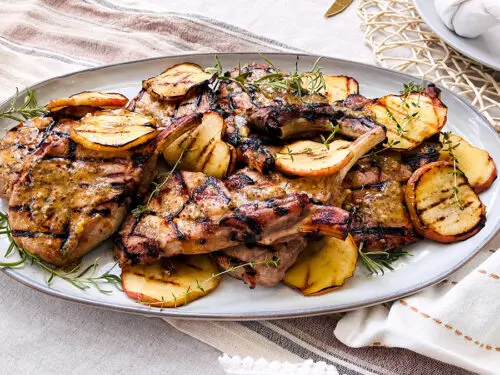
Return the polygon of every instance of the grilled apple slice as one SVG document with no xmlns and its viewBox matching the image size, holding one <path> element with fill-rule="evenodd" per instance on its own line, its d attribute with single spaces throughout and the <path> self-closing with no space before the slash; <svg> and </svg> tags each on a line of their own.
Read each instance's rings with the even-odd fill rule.
<svg viewBox="0 0 500 375">
<path fill-rule="evenodd" d="M 328 103 L 332 104 L 340 100 L 345 100 L 350 94 L 359 94 L 359 87 L 358 83 L 354 78 L 346 76 L 331 76 L 322 74 L 325 84 L 325 88 L 319 91 L 319 93 L 326 96 Z M 311 74 L 305 76 L 302 80 L 302 87 L 307 88 L 314 85 L 310 82 L 317 77 L 317 74 Z"/>
<path fill-rule="evenodd" d="M 204 114 L 201 125 L 192 131 L 182 136 L 164 151 L 164 156 L 166 160 L 170 165 L 174 165 L 182 155 L 179 165 L 179 169 L 198 172 L 202 172 L 220 179 L 226 176 L 234 167 L 237 157 L 236 150 L 230 145 L 221 140 L 226 128 L 223 118 L 217 112 L 209 112 Z"/>
<path fill-rule="evenodd" d="M 386 126 L 388 142 L 393 149 L 408 150 L 415 148 L 419 145 L 426 139 L 437 133 L 442 129 L 446 122 L 447 116 L 447 109 L 439 98 L 431 96 L 425 93 L 411 93 L 408 95 L 389 95 L 375 100 L 367 104 L 365 108 L 369 111 L 376 122 Z"/>
<path fill-rule="evenodd" d="M 219 285 L 220 277 L 213 277 L 219 271 L 214 261 L 206 254 L 201 254 L 164 259 L 149 265 L 123 265 L 121 278 L 123 289 L 127 296 L 138 301 L 162 308 L 182 306 L 211 292 Z"/>
<path fill-rule="evenodd" d="M 207 85 L 215 79 L 215 74 L 206 73 L 200 66 L 190 63 L 183 63 L 172 66 L 158 76 L 145 80 L 142 85 L 144 89 L 161 100 L 169 102 L 179 102 L 193 94 L 202 87 Z"/>
<path fill-rule="evenodd" d="M 405 198 L 412 221 L 417 231 L 425 237 L 439 242 L 448 243 L 464 240 L 474 235 L 485 226 L 486 218 L 486 211 L 485 207 L 463 174 L 454 172 L 453 165 L 445 161 L 436 161 L 417 169 L 407 183 Z M 456 185 L 457 191 L 456 197 L 454 191 Z"/>
<path fill-rule="evenodd" d="M 448 140 L 445 139 L 445 135 L 441 134 L 440 139 L 444 146 L 440 154 L 440 159 L 450 161 L 450 155 L 447 150 L 449 146 L 444 143 L 448 141 L 453 149 L 453 153 L 458 161 L 458 166 L 464 173 L 470 184 L 474 189 L 477 194 L 491 186 L 497 175 L 497 171 L 495 163 L 487 151 L 477 148 L 473 146 L 461 137 L 451 133 L 446 136 Z"/>
<path fill-rule="evenodd" d="M 325 85 L 325 94 L 327 98 L 329 103 L 332 104 L 340 100 L 345 100 L 350 94 L 359 94 L 359 87 L 358 83 L 354 78 L 346 76 L 332 76 L 324 75 Z"/>
<path fill-rule="evenodd" d="M 51 112 L 56 112 L 68 107 L 90 107 L 104 109 L 114 109 L 123 107 L 127 104 L 128 100 L 124 95 L 116 93 L 106 93 L 91 91 L 85 91 L 66 98 L 61 98 L 51 101 L 46 105 L 46 109 Z"/>
<path fill-rule="evenodd" d="M 318 295 L 327 293 L 343 285 L 346 279 L 352 276 L 355 270 L 358 254 L 356 243 L 350 234 L 345 241 L 330 237 L 325 237 L 319 241 L 310 242 L 306 249 L 300 254 L 297 261 L 286 273 L 283 280 L 285 284 L 299 291 L 306 296 Z"/>
<path fill-rule="evenodd" d="M 285 147 L 277 154 L 276 161 L 276 169 L 288 175 L 305 176 L 324 176 L 334 174 L 343 168 L 353 158 L 353 153 L 349 146 L 351 142 L 340 140 L 336 140 L 327 145 L 309 140 L 305 140 L 295 142 Z"/>
<path fill-rule="evenodd" d="M 147 142 L 156 136 L 155 121 L 153 118 L 136 113 L 123 109 L 108 111 L 100 111 L 89 114 L 82 118 L 80 124 L 71 128 L 70 135 L 71 139 L 88 149 L 99 151 L 107 151 L 111 152 L 127 150 L 131 148 Z"/>
</svg>

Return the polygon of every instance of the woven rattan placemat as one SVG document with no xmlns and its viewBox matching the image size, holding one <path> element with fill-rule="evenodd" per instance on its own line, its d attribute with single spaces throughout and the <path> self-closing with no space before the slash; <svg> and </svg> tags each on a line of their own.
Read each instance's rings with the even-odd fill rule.
<svg viewBox="0 0 500 375">
<path fill-rule="evenodd" d="M 371 47 L 377 62 L 382 66 L 408 73 L 433 81 L 450 89 L 469 100 L 487 119 L 496 129 L 500 132 L 500 72 L 486 67 L 470 59 L 446 44 L 426 25 L 416 10 L 412 0 L 360 0 L 358 6 L 358 13 L 362 20 L 362 26 L 367 44 Z"/>
</svg>

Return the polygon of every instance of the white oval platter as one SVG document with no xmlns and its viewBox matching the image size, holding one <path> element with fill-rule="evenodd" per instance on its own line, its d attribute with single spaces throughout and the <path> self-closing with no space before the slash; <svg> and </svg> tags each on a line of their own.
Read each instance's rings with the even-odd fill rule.
<svg viewBox="0 0 500 375">
<path fill-rule="evenodd" d="M 490 189 L 480 195 L 487 208 L 487 222 L 485 228 L 475 236 L 463 242 L 447 245 L 423 241 L 408 247 L 414 256 L 400 259 L 396 264 L 395 270 L 382 276 L 371 277 L 361 266 L 356 271 L 354 277 L 350 278 L 343 287 L 329 294 L 313 297 L 304 297 L 282 284 L 272 288 L 258 287 L 252 291 L 240 281 L 227 276 L 223 279 L 219 288 L 209 295 L 188 305 L 173 309 L 158 309 L 136 303 L 117 290 L 107 296 L 93 288 L 83 291 L 56 277 L 49 287 L 46 282 L 46 275 L 37 268 L 28 264 L 21 268 L 2 270 L 11 277 L 42 292 L 62 298 L 99 307 L 140 314 L 179 318 L 233 320 L 268 319 L 316 315 L 348 310 L 390 301 L 412 293 L 441 281 L 473 257 L 499 229 L 500 208 L 499 189 L 500 184 L 498 179 Z M 186 61 L 194 62 L 202 66 L 213 66 L 215 59 L 215 54 L 197 54 L 144 60 L 96 68 L 52 79 L 35 85 L 36 95 L 40 103 L 46 103 L 51 99 L 69 95 L 86 90 L 121 92 L 131 99 L 139 91 L 142 80 L 155 75 L 172 65 Z M 447 128 L 462 136 L 474 145 L 488 150 L 498 165 L 500 165 L 500 138 L 486 120 L 468 104 L 448 90 L 443 90 L 442 99 L 449 109 Z M 324 57 L 320 64 L 326 74 L 350 75 L 359 81 L 361 94 L 370 97 L 377 97 L 400 91 L 403 83 L 417 80 L 411 76 L 364 64 Z M 110 243 L 105 243 L 84 258 L 84 264 L 91 264 L 99 257 L 99 272 L 104 272 L 114 264 Z M 225 69 L 232 69 L 239 60 L 242 64 L 261 60 L 258 54 L 218 54 Z M 296 54 L 265 54 L 284 71 L 295 70 Z M 300 55 L 299 70 L 307 70 L 315 62 L 316 56 Z M 0 255 L 8 246 L 7 239 L 0 238 Z M 0 122 L 1 129 L 9 127 L 13 122 Z M 1 203 L 1 210 L 6 211 L 7 205 L 5 201 Z"/>
</svg>

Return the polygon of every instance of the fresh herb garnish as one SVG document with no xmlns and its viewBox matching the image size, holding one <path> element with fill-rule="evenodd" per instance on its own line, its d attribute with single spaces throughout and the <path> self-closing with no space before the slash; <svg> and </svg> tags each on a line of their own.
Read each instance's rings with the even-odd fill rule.
<svg viewBox="0 0 500 375">
<path fill-rule="evenodd" d="M 8 223 L 8 215 L 0 211 L 0 234 L 7 235 L 10 244 L 4 256 L 7 259 L 15 249 L 21 259 L 11 262 L 0 262 L 0 267 L 13 268 L 26 264 L 28 261 L 31 265 L 35 265 L 48 274 L 46 281 L 47 285 L 51 285 L 55 278 L 59 278 L 69 283 L 79 289 L 84 290 L 94 287 L 100 292 L 104 294 L 110 294 L 113 290 L 104 289 L 102 285 L 106 284 L 110 285 L 118 290 L 122 290 L 120 277 L 110 272 L 116 267 L 117 263 L 105 272 L 97 275 L 98 259 L 91 265 L 82 270 L 80 264 L 67 272 L 46 262 L 36 255 L 22 248 L 18 247 L 13 238 L 11 229 Z"/>
<path fill-rule="evenodd" d="M 212 274 L 212 276 L 201 282 L 197 279 L 195 279 L 196 285 L 196 289 L 200 290 L 201 292 L 205 292 L 204 285 L 215 279 L 219 278 L 225 274 L 232 273 L 239 269 L 249 267 L 253 269 L 258 265 L 263 265 L 277 267 L 280 263 L 280 257 L 274 256 L 270 259 L 266 259 L 262 261 L 256 261 L 250 260 L 249 262 L 245 263 L 235 266 L 230 265 L 227 269 L 216 274 Z M 188 303 L 188 296 L 190 292 L 192 292 L 190 285 L 180 296 L 176 296 L 172 293 L 172 300 L 166 300 L 162 296 L 162 301 L 154 303 L 152 302 L 140 302 L 149 306 L 156 306 L 163 307 L 167 303 L 173 302 L 175 307 L 177 307 L 177 301 L 182 300 L 184 305 Z"/>
<path fill-rule="evenodd" d="M 313 151 L 312 148 L 305 148 L 302 150 L 297 152 L 293 152 L 289 147 L 286 147 L 287 152 L 285 153 L 280 153 L 282 152 L 276 154 L 275 159 L 277 160 L 284 157 L 289 156 L 292 162 L 294 162 L 294 155 L 298 155 L 312 152 Z"/>
<path fill-rule="evenodd" d="M 412 93 L 418 93 L 420 94 L 425 92 L 425 87 L 421 85 L 417 84 L 416 84 L 412 81 L 411 81 L 406 84 L 403 84 L 403 88 L 400 92 L 401 95 L 407 96 Z"/>
<path fill-rule="evenodd" d="M 402 123 L 400 123 L 392 111 L 388 108 L 386 108 L 386 113 L 396 125 L 396 129 L 399 136 L 402 137 L 408 132 L 405 128 L 411 121 L 417 119 L 419 115 L 419 112 L 417 108 L 420 108 L 420 100 L 421 94 L 425 92 L 425 88 L 421 85 L 416 84 L 411 81 L 406 84 L 403 84 L 403 89 L 400 91 L 402 104 L 406 109 L 406 114 L 404 118 Z M 415 102 L 413 101 L 409 103 L 408 100 L 409 95 L 414 93 L 418 94 L 418 100 Z"/>
<path fill-rule="evenodd" d="M 451 131 L 442 132 L 443 138 L 443 145 L 446 147 L 442 150 L 448 153 L 450 160 L 453 165 L 453 171 L 451 172 L 453 176 L 453 184 L 452 191 L 453 189 L 454 199 L 453 204 L 457 205 L 460 210 L 464 210 L 465 208 L 461 203 L 458 196 L 459 190 L 457 182 L 457 176 L 463 176 L 464 174 L 458 167 L 459 162 L 454 153 L 454 150 L 460 146 L 460 142 L 454 145 L 450 137 Z"/>
<path fill-rule="evenodd" d="M 330 143 L 333 142 L 336 133 L 339 129 L 339 125 L 338 124 L 334 126 L 333 126 L 332 130 L 328 137 L 326 138 L 321 134 L 320 133 L 320 137 L 324 146 L 325 146 L 327 150 L 330 150 Z"/>
<path fill-rule="evenodd" d="M 17 103 L 19 99 L 19 91 L 16 87 L 16 92 L 13 98 L 8 107 L 0 112 L 0 118 L 6 118 L 11 119 L 15 121 L 21 122 L 31 118 L 44 115 L 50 113 L 43 106 L 39 106 L 37 101 L 33 90 L 27 89 L 26 95 L 23 102 L 20 106 L 16 107 Z"/>
<path fill-rule="evenodd" d="M 395 148 L 395 146 L 399 144 L 401 142 L 397 140 L 393 140 L 389 142 L 380 149 L 379 150 L 373 151 L 364 155 L 360 158 L 360 160 L 364 158 L 371 157 L 376 155 L 382 152 Z"/>
<path fill-rule="evenodd" d="M 238 76 L 233 77 L 223 74 L 222 67 L 219 57 L 216 55 L 216 62 L 215 66 L 206 68 L 204 72 L 217 74 L 218 81 L 235 83 L 244 91 L 248 93 L 250 89 L 261 92 L 266 95 L 278 92 L 282 92 L 294 94 L 301 98 L 305 95 L 310 94 L 320 94 L 326 87 L 324 77 L 319 66 L 320 56 L 313 65 L 310 71 L 302 73 L 296 71 L 292 73 L 283 72 L 276 67 L 271 60 L 264 56 L 260 55 L 263 60 L 274 70 L 270 73 L 265 75 L 256 80 L 248 82 L 248 78 L 252 75 L 252 71 L 243 72 L 240 65 L 238 65 Z"/>
<path fill-rule="evenodd" d="M 413 256 L 411 254 L 401 248 L 396 248 L 388 252 L 384 251 L 366 252 L 362 251 L 364 244 L 365 243 L 361 242 L 358 248 L 358 252 L 359 258 L 371 274 L 384 274 L 385 269 L 394 270 L 392 266 L 393 263 L 400 258 L 406 256 Z"/>
</svg>

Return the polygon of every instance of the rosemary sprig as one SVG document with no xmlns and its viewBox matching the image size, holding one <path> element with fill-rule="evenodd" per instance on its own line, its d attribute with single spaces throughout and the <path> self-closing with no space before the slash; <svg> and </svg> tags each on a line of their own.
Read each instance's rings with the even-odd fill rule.
<svg viewBox="0 0 500 375">
<path fill-rule="evenodd" d="M 205 68 L 205 72 L 217 75 L 217 81 L 215 85 L 216 87 L 218 84 L 218 82 L 232 82 L 238 85 L 244 92 L 248 93 L 248 89 L 245 84 L 248 77 L 251 76 L 252 72 L 242 72 L 240 63 L 238 61 L 238 76 L 234 78 L 227 76 L 223 74 L 222 66 L 219 56 L 215 55 L 216 63 L 214 67 L 209 67 Z"/>
<path fill-rule="evenodd" d="M 8 215 L 0 211 L 0 234 L 7 235 L 10 244 L 4 256 L 6 259 L 10 256 L 15 248 L 20 258 L 21 259 L 11 262 L 0 262 L 0 267 L 13 268 L 26 264 L 28 261 L 31 265 L 35 265 L 48 274 L 46 281 L 47 285 L 51 285 L 55 278 L 59 278 L 67 282 L 81 290 L 85 290 L 94 287 L 100 292 L 104 294 L 110 294 L 113 290 L 104 289 L 102 284 L 109 284 L 118 290 L 122 290 L 120 277 L 111 273 L 118 263 L 116 263 L 109 269 L 101 274 L 97 274 L 98 263 L 98 259 L 92 264 L 80 271 L 81 264 L 77 266 L 70 271 L 66 272 L 46 262 L 36 255 L 22 248 L 18 247 L 13 238 L 11 229 L 8 223 Z"/>
<path fill-rule="evenodd" d="M 149 210 L 149 206 L 153 198 L 158 197 L 162 189 L 167 183 L 170 179 L 172 175 L 176 170 L 182 159 L 187 149 L 187 146 L 184 146 L 182 150 L 180 155 L 170 171 L 159 176 L 159 179 L 163 180 L 160 182 L 153 182 L 154 189 L 148 197 L 145 204 L 139 205 L 131 211 L 131 212 L 134 217 L 138 217 L 148 212 Z M 191 134 L 186 141 L 185 144 L 186 145 L 188 144 L 191 138 Z"/>
<path fill-rule="evenodd" d="M 365 242 L 361 242 L 359 246 L 358 251 L 359 258 L 371 274 L 384 274 L 386 268 L 387 269 L 393 271 L 392 263 L 393 263 L 400 258 L 406 256 L 413 256 L 411 254 L 401 248 L 396 248 L 388 252 L 384 251 L 368 252 L 363 252 L 362 250 Z"/>
<path fill-rule="evenodd" d="M 311 69 L 307 72 L 299 73 L 296 67 L 296 71 L 292 73 L 287 73 L 282 71 L 275 66 L 270 59 L 262 55 L 260 55 L 262 59 L 268 63 L 275 71 L 275 72 L 265 75 L 252 83 L 252 85 L 265 92 L 278 92 L 283 91 L 296 94 L 300 99 L 303 95 L 312 94 L 320 94 L 326 87 L 324 77 L 319 66 L 319 64 L 321 57 L 316 60 Z M 307 85 L 303 85 L 305 80 L 309 81 Z"/>
<path fill-rule="evenodd" d="M 247 267 L 254 268 L 258 265 L 263 265 L 277 267 L 280 263 L 280 257 L 274 256 L 270 259 L 266 259 L 262 261 L 251 261 L 235 266 L 231 266 L 227 268 L 227 269 L 216 274 L 212 274 L 212 276 L 201 282 L 197 279 L 195 279 L 196 285 L 196 289 L 202 292 L 205 292 L 204 285 L 205 285 L 215 279 L 221 278 L 224 274 L 233 273 L 239 269 L 245 268 Z M 173 302 L 175 307 L 177 307 L 177 301 L 181 300 L 185 306 L 188 302 L 188 295 L 193 291 L 190 286 L 179 296 L 177 296 L 172 293 L 172 299 L 166 301 L 163 296 L 161 302 L 141 302 L 151 307 L 156 306 L 163 307 L 165 303 L 169 303 Z"/>
<path fill-rule="evenodd" d="M 242 72 L 240 64 L 238 67 L 238 76 L 234 77 L 223 74 L 222 65 L 218 56 L 215 57 L 216 63 L 214 67 L 207 67 L 204 72 L 217 74 L 218 81 L 231 82 L 235 83 L 244 91 L 248 93 L 250 89 L 259 91 L 267 95 L 278 92 L 292 93 L 300 97 L 307 94 L 318 94 L 327 87 L 325 82 L 319 63 L 321 57 L 316 60 L 310 71 L 302 73 L 298 73 L 297 69 L 292 73 L 283 72 L 267 57 L 260 55 L 263 60 L 271 66 L 273 72 L 269 73 L 254 81 L 249 82 L 247 79 L 252 75 L 252 72 Z M 307 85 L 303 84 L 307 78 Z"/>
<path fill-rule="evenodd" d="M 27 89 L 26 95 L 23 102 L 20 106 L 16 107 L 19 97 L 19 90 L 20 89 L 16 88 L 16 92 L 13 98 L 8 107 L 0 112 L 0 119 L 5 118 L 11 119 L 15 121 L 21 122 L 31 118 L 47 114 L 48 112 L 43 106 L 39 106 L 37 101 L 33 90 Z"/>
<path fill-rule="evenodd" d="M 451 131 L 442 132 L 443 138 L 443 145 L 446 147 L 442 150 L 448 153 L 450 160 L 453 165 L 453 171 L 451 172 L 453 176 L 453 186 L 452 188 L 454 197 L 453 204 L 457 205 L 460 210 L 464 210 L 465 208 L 461 203 L 458 196 L 459 191 L 457 181 L 457 176 L 463 176 L 464 174 L 458 167 L 459 162 L 454 153 L 454 150 L 460 146 L 460 142 L 454 145 L 450 137 Z"/>
</svg>

